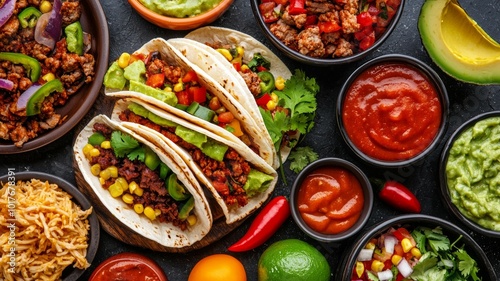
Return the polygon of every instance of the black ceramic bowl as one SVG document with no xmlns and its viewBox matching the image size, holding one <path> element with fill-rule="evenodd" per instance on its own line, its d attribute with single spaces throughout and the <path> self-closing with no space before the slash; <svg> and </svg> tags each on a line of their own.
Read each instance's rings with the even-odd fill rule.
<svg viewBox="0 0 500 281">
<path fill-rule="evenodd" d="M 291 214 L 295 222 L 301 230 L 313 239 L 323 242 L 338 242 L 348 238 L 356 234 L 364 227 L 370 216 L 372 210 L 374 197 L 372 187 L 369 180 L 363 172 L 355 165 L 345 160 L 337 158 L 323 158 L 312 163 L 302 170 L 296 178 L 291 188 L 290 201 Z M 337 234 L 324 234 L 316 231 L 307 225 L 300 215 L 297 204 L 299 190 L 303 182 L 312 172 L 321 167 L 335 167 L 342 168 L 352 173 L 359 182 L 364 196 L 364 204 L 360 216 L 354 225 L 347 230 Z"/>
<path fill-rule="evenodd" d="M 337 123 L 343 138 L 350 148 L 359 158 L 372 165 L 384 168 L 396 168 L 408 166 L 421 160 L 435 149 L 439 144 L 443 135 L 445 134 L 448 125 L 449 105 L 447 91 L 444 84 L 437 73 L 424 63 L 412 57 L 398 54 L 389 54 L 377 57 L 363 64 L 351 74 L 342 87 L 337 101 L 336 110 Z M 346 131 L 342 117 L 344 102 L 351 85 L 363 72 L 372 67 L 383 63 L 398 63 L 412 67 L 418 70 L 435 88 L 441 105 L 441 121 L 434 137 L 428 146 L 412 157 L 394 161 L 378 159 L 368 155 L 355 145 Z"/>
<path fill-rule="evenodd" d="M 500 111 L 494 111 L 481 114 L 469 120 L 461 125 L 451 136 L 443 149 L 440 160 L 440 169 L 439 173 L 440 177 L 440 185 L 442 198 L 445 204 L 451 212 L 467 226 L 474 231 L 495 238 L 500 238 L 500 231 L 495 231 L 484 227 L 478 224 L 463 214 L 452 201 L 447 181 L 447 177 L 446 168 L 450 154 L 450 150 L 457 139 L 463 132 L 472 127 L 478 122 L 485 119 L 493 117 L 500 117 Z"/>
<path fill-rule="evenodd" d="M 464 248 L 471 257 L 475 259 L 479 267 L 479 274 L 483 280 L 498 280 L 496 274 L 491 264 L 486 255 L 479 245 L 464 231 L 457 226 L 445 220 L 435 217 L 419 214 L 413 214 L 409 215 L 403 215 L 392 218 L 373 226 L 367 230 L 351 245 L 345 249 L 339 264 L 335 279 L 333 280 L 343 281 L 347 281 L 351 280 L 351 276 L 358 256 L 360 252 L 365 246 L 371 238 L 377 237 L 386 232 L 392 227 L 406 227 L 411 228 L 421 226 L 432 228 L 441 227 L 445 235 L 447 235 L 451 243 L 461 236 L 460 240 L 455 244 L 458 246 L 464 245 Z"/>
<path fill-rule="evenodd" d="M 86 210 L 93 206 L 91 204 L 87 199 L 74 185 L 59 177 L 47 173 L 30 171 L 28 172 L 18 172 L 12 171 L 11 173 L 0 177 L 0 182 L 4 183 L 8 183 L 12 181 L 28 181 L 32 179 L 37 179 L 41 181 L 47 181 L 51 184 L 55 184 L 60 188 L 65 191 L 73 197 L 73 201 L 79 205 L 82 210 Z M 87 261 L 91 264 L 97 252 L 100 236 L 100 225 L 95 211 L 93 211 L 88 218 L 90 226 L 88 245 L 86 257 Z M 75 268 L 70 264 L 63 272 L 62 281 L 76 281 L 86 270 Z"/>
<path fill-rule="evenodd" d="M 320 66 L 328 66 L 339 65 L 353 62 L 361 59 L 380 47 L 383 43 L 390 35 L 396 26 L 403 12 L 404 8 L 405 0 L 401 0 L 400 6 L 398 8 L 391 21 L 386 28 L 385 32 L 379 36 L 372 46 L 363 51 L 355 53 L 351 56 L 330 58 L 317 58 L 305 55 L 289 47 L 281 41 L 270 31 L 269 26 L 264 20 L 259 9 L 259 6 L 263 0 L 250 0 L 251 6 L 255 18 L 261 30 L 271 43 L 287 56 L 297 61 L 311 65 Z"/>
</svg>

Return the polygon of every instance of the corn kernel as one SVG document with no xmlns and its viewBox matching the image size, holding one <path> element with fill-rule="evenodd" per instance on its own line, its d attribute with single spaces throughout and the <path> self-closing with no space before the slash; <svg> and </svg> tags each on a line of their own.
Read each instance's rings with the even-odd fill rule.
<svg viewBox="0 0 500 281">
<path fill-rule="evenodd" d="M 277 103 L 278 103 L 279 99 L 278 95 L 274 93 L 272 93 L 271 96 L 271 100 L 272 100 Z"/>
<path fill-rule="evenodd" d="M 184 90 L 184 85 L 182 81 L 180 79 L 179 82 L 174 85 L 173 91 L 175 92 L 179 92 Z"/>
<path fill-rule="evenodd" d="M 123 194 L 123 190 L 119 184 L 113 183 L 115 184 L 110 185 L 108 189 L 108 190 L 113 198 L 115 198 L 122 195 Z"/>
<path fill-rule="evenodd" d="M 156 219 L 156 215 L 154 209 L 152 207 L 148 206 L 144 208 L 144 215 L 150 219 L 150 220 L 154 220 Z"/>
<path fill-rule="evenodd" d="M 194 215 L 189 215 L 187 219 L 189 225 L 191 226 L 195 225 L 197 221 L 197 217 Z"/>
<path fill-rule="evenodd" d="M 100 155 L 100 151 L 96 148 L 94 148 L 89 151 L 89 156 L 92 157 L 96 157 Z"/>
<path fill-rule="evenodd" d="M 91 166 L 91 173 L 95 176 L 99 176 L 99 175 L 101 171 L 101 169 L 100 164 L 95 164 Z"/>
<path fill-rule="evenodd" d="M 155 215 L 156 217 L 160 215 L 161 215 L 161 210 L 159 209 L 154 209 L 155 213 Z"/>
<path fill-rule="evenodd" d="M 142 196 L 144 191 L 141 187 L 137 187 L 134 192 L 134 194 L 138 196 Z"/>
<path fill-rule="evenodd" d="M 401 260 L 402 260 L 402 256 L 395 254 L 391 257 L 391 261 L 393 265 L 398 265 Z"/>
<path fill-rule="evenodd" d="M 418 259 L 420 259 L 420 258 L 422 255 L 421 251 L 418 248 L 414 247 L 410 250 L 410 252 L 412 255 L 413 256 Z"/>
<path fill-rule="evenodd" d="M 52 4 L 48 1 L 42 1 L 40 4 L 39 8 L 40 12 L 45 13 L 47 13 L 51 11 L 52 9 Z"/>
<path fill-rule="evenodd" d="M 279 76 L 275 79 L 275 88 L 278 90 L 283 90 L 285 86 L 285 79 L 283 77 Z"/>
<path fill-rule="evenodd" d="M 131 57 L 129 53 L 124 52 L 124 53 L 121 54 L 118 60 L 118 66 L 123 69 L 129 65 L 130 59 Z"/>
<path fill-rule="evenodd" d="M 356 275 L 357 273 L 358 278 L 361 278 L 362 274 L 363 275 L 365 268 L 364 269 L 364 264 L 361 262 L 357 261 L 356 264 L 355 269 Z"/>
<path fill-rule="evenodd" d="M 219 53 L 223 55 L 228 61 L 232 61 L 233 60 L 233 56 L 231 54 L 229 50 L 221 48 L 217 49 L 216 49 Z"/>
<path fill-rule="evenodd" d="M 103 170 L 99 173 L 100 178 L 104 179 L 105 181 L 109 179 L 111 176 L 110 171 L 107 169 Z"/>
<path fill-rule="evenodd" d="M 407 253 L 414 247 L 410 240 L 407 238 L 403 238 L 401 241 L 401 245 L 403 249 L 404 253 Z"/>
<path fill-rule="evenodd" d="M 115 178 L 119 177 L 118 176 L 118 168 L 115 166 L 110 166 L 106 169 L 109 170 L 110 176 L 110 177 Z"/>
<path fill-rule="evenodd" d="M 249 69 L 250 71 L 250 69 L 247 64 L 243 64 L 240 69 L 241 72 L 247 72 Z"/>
<path fill-rule="evenodd" d="M 122 199 L 126 204 L 132 204 L 133 202 L 134 197 L 131 194 L 127 193 L 125 194 L 123 194 Z"/>
<path fill-rule="evenodd" d="M 109 149 L 111 148 L 111 144 L 110 141 L 104 141 L 100 144 L 101 148 L 105 149 Z"/>
<path fill-rule="evenodd" d="M 381 272 L 382 271 L 384 267 L 384 263 L 378 260 L 374 260 L 371 265 L 371 267 L 372 271 L 379 272 Z"/>
<path fill-rule="evenodd" d="M 237 63 L 241 64 L 242 62 L 242 57 L 235 57 L 235 59 L 234 57 L 232 61 L 231 59 L 231 63 L 233 64 L 237 64 Z"/>
<path fill-rule="evenodd" d="M 124 192 L 128 190 L 129 188 L 129 184 L 127 182 L 125 178 L 121 177 L 118 177 L 115 179 L 115 183 L 119 184 L 122 188 Z"/>
<path fill-rule="evenodd" d="M 142 214 L 144 210 L 144 208 L 143 204 L 134 204 L 134 211 L 139 214 Z"/>
<path fill-rule="evenodd" d="M 375 249 L 376 245 L 374 244 L 376 243 L 370 242 L 366 244 L 365 248 L 368 249 Z"/>
<path fill-rule="evenodd" d="M 134 194 L 136 189 L 139 188 L 138 184 L 134 181 L 133 181 L 128 184 L 129 188 L 129 192 L 132 194 Z"/>
<path fill-rule="evenodd" d="M 52 73 L 50 72 L 42 76 L 42 79 L 47 82 L 51 81 L 55 79 L 55 75 Z"/>
<path fill-rule="evenodd" d="M 106 180 L 101 177 L 99 177 L 99 181 L 101 185 L 104 185 L 106 181 Z"/>
<path fill-rule="evenodd" d="M 244 53 L 244 47 L 240 46 L 237 46 L 236 48 L 237 56 L 239 57 L 243 57 Z"/>
<path fill-rule="evenodd" d="M 277 105 L 277 103 L 275 101 L 271 100 L 269 100 L 266 105 L 267 109 L 271 111 L 275 109 Z"/>
<path fill-rule="evenodd" d="M 166 86 L 163 90 L 166 92 L 172 92 L 173 90 L 171 86 Z"/>
<path fill-rule="evenodd" d="M 85 157 L 90 158 L 90 151 L 95 148 L 90 144 L 86 144 L 83 148 L 82 151 L 85 156 Z"/>
</svg>

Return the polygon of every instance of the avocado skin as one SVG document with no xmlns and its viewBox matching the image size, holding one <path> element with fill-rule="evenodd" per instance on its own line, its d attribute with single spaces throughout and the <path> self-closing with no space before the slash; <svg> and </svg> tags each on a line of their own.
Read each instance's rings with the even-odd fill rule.
<svg viewBox="0 0 500 281">
<path fill-rule="evenodd" d="M 457 80 L 468 83 L 481 85 L 496 84 L 500 84 L 500 48 L 499 48 L 497 57 L 488 62 L 471 63 L 460 59 L 447 47 L 442 35 L 441 23 L 442 15 L 449 4 L 459 4 L 454 0 L 426 0 L 421 9 L 418 22 L 418 27 L 422 42 L 427 52 L 433 61 L 437 65 L 447 74 Z"/>
</svg>

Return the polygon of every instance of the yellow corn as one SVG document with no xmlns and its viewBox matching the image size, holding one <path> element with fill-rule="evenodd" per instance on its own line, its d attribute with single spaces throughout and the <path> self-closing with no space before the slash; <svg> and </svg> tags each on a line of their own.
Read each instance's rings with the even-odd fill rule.
<svg viewBox="0 0 500 281">
<path fill-rule="evenodd" d="M 122 188 L 124 192 L 128 190 L 129 188 L 129 184 L 127 182 L 125 178 L 121 177 L 118 177 L 115 179 L 115 183 L 119 184 Z"/>
<path fill-rule="evenodd" d="M 243 64 L 241 67 L 240 71 L 243 72 L 245 72 L 249 70 L 250 69 L 247 64 Z"/>
<path fill-rule="evenodd" d="M 141 187 L 140 188 L 139 186 L 135 189 L 134 194 L 138 196 L 142 196 L 144 191 Z"/>
<path fill-rule="evenodd" d="M 94 148 L 89 151 L 89 156 L 92 157 L 96 157 L 100 155 L 100 151 L 96 148 Z"/>
<path fill-rule="evenodd" d="M 39 8 L 41 13 L 47 13 L 51 11 L 52 9 L 52 4 L 48 1 L 42 1 L 40 4 Z"/>
<path fill-rule="evenodd" d="M 184 85 L 182 81 L 182 79 L 179 79 L 178 83 L 175 84 L 173 90 L 175 92 L 179 92 L 183 90 L 184 90 Z"/>
<path fill-rule="evenodd" d="M 191 226 L 195 225 L 197 221 L 197 217 L 194 215 L 189 215 L 187 219 L 189 225 Z"/>
<path fill-rule="evenodd" d="M 156 215 L 154 209 L 152 207 L 148 206 L 144 208 L 144 215 L 150 219 L 150 220 L 154 220 L 156 219 Z"/>
<path fill-rule="evenodd" d="M 163 90 L 166 92 L 172 92 L 172 87 L 170 86 L 166 86 Z"/>
<path fill-rule="evenodd" d="M 103 180 L 108 180 L 111 176 L 110 171 L 107 169 L 103 170 L 99 173 L 100 178 L 105 179 Z"/>
<path fill-rule="evenodd" d="M 271 96 L 271 100 L 272 100 L 277 103 L 278 103 L 279 99 L 278 95 L 274 93 L 272 93 Z"/>
<path fill-rule="evenodd" d="M 55 75 L 52 73 L 50 72 L 42 76 L 42 79 L 47 82 L 51 81 L 55 79 Z"/>
<path fill-rule="evenodd" d="M 128 184 L 129 188 L 129 192 L 132 194 L 134 194 L 136 189 L 139 188 L 138 184 L 134 181 L 133 181 Z"/>
<path fill-rule="evenodd" d="M 90 151 L 95 148 L 90 144 L 86 144 L 83 148 L 82 151 L 85 156 L 85 157 L 90 158 Z"/>
<path fill-rule="evenodd" d="M 110 149 L 111 147 L 110 141 L 104 141 L 100 144 L 101 148 L 106 149 Z"/>
<path fill-rule="evenodd" d="M 100 164 L 95 164 L 91 166 L 91 173 L 95 176 L 99 176 L 99 175 L 101 171 L 101 169 Z"/>
<path fill-rule="evenodd" d="M 358 261 L 359 262 L 356 262 L 355 272 L 360 279 L 363 274 L 364 272 L 365 267 L 364 269 L 364 265 L 363 263 Z"/>
<path fill-rule="evenodd" d="M 365 248 L 368 249 L 375 249 L 375 244 L 372 242 L 370 242 L 366 244 Z"/>
<path fill-rule="evenodd" d="M 414 247 L 413 247 L 410 252 L 411 252 L 412 256 L 416 257 L 414 258 L 420 259 L 420 258 L 422 255 L 421 251 L 418 248 Z"/>
<path fill-rule="evenodd" d="M 271 111 L 275 109 L 277 105 L 277 103 L 275 101 L 271 100 L 269 100 L 266 105 L 267 109 Z"/>
<path fill-rule="evenodd" d="M 404 253 L 408 253 L 413 247 L 413 246 L 411 242 L 408 238 L 403 238 L 401 241 L 401 245 L 403 249 Z"/>
<path fill-rule="evenodd" d="M 130 61 L 130 57 L 131 57 L 129 53 L 124 52 L 124 53 L 121 54 L 118 60 L 118 65 L 120 68 L 124 68 L 128 66 Z"/>
<path fill-rule="evenodd" d="M 144 212 L 144 208 L 143 204 L 134 204 L 134 211 L 139 214 L 142 214 Z"/>
<path fill-rule="evenodd" d="M 402 256 L 395 254 L 391 257 L 391 263 L 392 261 L 393 265 L 398 265 L 401 260 L 402 260 Z"/>
<path fill-rule="evenodd" d="M 371 267 L 372 271 L 376 272 L 380 272 L 382 271 L 384 267 L 384 263 L 378 260 L 374 260 L 371 265 Z"/>
<path fill-rule="evenodd" d="M 161 210 L 157 209 L 154 209 L 155 213 L 155 215 L 156 217 L 160 215 L 161 215 Z"/>
<path fill-rule="evenodd" d="M 285 86 L 285 79 L 283 77 L 279 76 L 275 79 L 275 88 L 278 90 L 283 90 Z"/>
<path fill-rule="evenodd" d="M 118 176 L 118 168 L 115 166 L 110 166 L 106 169 L 109 170 L 110 176 L 113 178 L 117 178 Z"/>
<path fill-rule="evenodd" d="M 122 200 L 127 204 L 131 204 L 133 203 L 133 199 L 134 199 L 132 195 L 128 193 L 124 194 L 123 193 Z"/>
<path fill-rule="evenodd" d="M 115 183 L 111 185 L 110 185 L 108 189 L 108 190 L 113 198 L 115 198 L 122 195 L 123 194 L 123 190 L 121 186 L 119 184 Z"/>
<path fill-rule="evenodd" d="M 231 54 L 229 50 L 221 48 L 217 49 L 216 49 L 219 53 L 223 55 L 228 61 L 232 61 L 233 60 L 233 56 Z"/>
<path fill-rule="evenodd" d="M 104 185 L 106 181 L 106 180 L 101 177 L 99 177 L 99 181 L 101 185 Z"/>
<path fill-rule="evenodd" d="M 242 62 L 242 57 L 238 57 L 240 56 L 233 58 L 233 60 L 231 60 L 232 65 L 233 64 L 237 63 L 241 64 Z"/>
<path fill-rule="evenodd" d="M 236 48 L 237 56 L 239 57 L 243 57 L 244 53 L 244 47 L 240 46 L 237 46 Z"/>
</svg>

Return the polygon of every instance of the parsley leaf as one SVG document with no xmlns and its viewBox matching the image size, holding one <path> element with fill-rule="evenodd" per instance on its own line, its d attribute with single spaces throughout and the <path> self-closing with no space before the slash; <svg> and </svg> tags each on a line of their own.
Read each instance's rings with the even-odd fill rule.
<svg viewBox="0 0 500 281">
<path fill-rule="evenodd" d="M 476 261 L 463 249 L 458 249 L 458 250 L 454 252 L 455 256 L 459 259 L 458 266 L 459 269 L 461 273 L 465 276 L 470 276 L 475 280 L 480 280 L 477 276 L 477 274 L 478 270 Z"/>
<path fill-rule="evenodd" d="M 128 159 L 132 161 L 136 159 L 142 162 L 146 161 L 145 160 L 145 150 L 143 146 L 141 146 L 136 148 L 129 153 L 127 155 Z"/>
<path fill-rule="evenodd" d="M 281 111 L 275 112 L 274 117 L 272 116 L 270 112 L 263 109 L 259 107 L 262 116 L 265 124 L 270 135 L 271 139 L 278 149 L 284 134 L 283 128 L 289 128 L 289 121 L 290 121 L 285 112 Z"/>
<path fill-rule="evenodd" d="M 292 151 L 288 158 L 291 160 L 290 167 L 290 169 L 296 173 L 300 172 L 302 169 L 310 163 L 318 159 L 318 154 L 311 149 L 313 148 L 307 147 L 299 147 L 295 149 L 297 150 Z"/>
<path fill-rule="evenodd" d="M 119 131 L 113 131 L 111 137 L 110 141 L 116 157 L 123 157 L 132 151 L 136 148 L 139 147 L 139 144 L 137 140 L 136 140 L 131 136 L 127 134 L 123 133 Z"/>
</svg>

